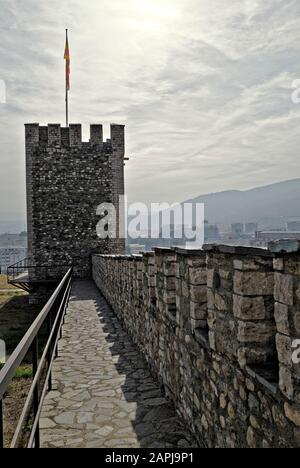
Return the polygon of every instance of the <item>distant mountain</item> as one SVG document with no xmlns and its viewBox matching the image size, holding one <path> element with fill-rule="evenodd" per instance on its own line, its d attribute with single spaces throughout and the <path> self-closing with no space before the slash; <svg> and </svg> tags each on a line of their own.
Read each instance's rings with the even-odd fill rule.
<svg viewBox="0 0 300 468">
<path fill-rule="evenodd" d="M 0 234 L 3 233 L 18 233 L 25 230 L 24 229 L 26 224 L 23 220 L 14 220 L 10 220 L 2 218 L 0 214 Z"/>
<path fill-rule="evenodd" d="M 205 218 L 211 223 L 216 223 L 222 226 L 226 227 L 236 222 L 258 222 L 261 228 L 268 227 L 272 224 L 279 227 L 284 226 L 287 220 L 299 217 L 300 221 L 300 179 L 295 179 L 245 191 L 234 190 L 202 195 L 187 201 L 189 202 L 205 204 Z"/>
</svg>

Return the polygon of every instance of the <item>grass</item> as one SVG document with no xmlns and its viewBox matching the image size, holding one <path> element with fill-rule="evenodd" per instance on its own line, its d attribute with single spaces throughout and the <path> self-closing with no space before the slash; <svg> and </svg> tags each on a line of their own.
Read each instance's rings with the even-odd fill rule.
<svg viewBox="0 0 300 468">
<path fill-rule="evenodd" d="M 9 386 L 5 395 L 3 402 L 4 433 L 4 446 L 9 447 L 15 431 L 31 385 L 33 376 L 32 366 L 27 364 L 22 364 L 17 370 L 15 377 Z M 0 364 L 0 370 L 3 368 L 4 364 Z"/>
<path fill-rule="evenodd" d="M 22 365 L 24 366 L 20 366 L 17 371 L 15 377 L 15 379 L 27 379 L 32 378 L 33 375 L 32 366 L 26 365 Z"/>
<path fill-rule="evenodd" d="M 0 275 L 0 339 L 4 340 L 6 344 L 7 357 L 12 353 L 41 310 L 42 306 L 34 306 L 29 304 L 28 298 L 28 294 L 8 284 L 6 275 Z M 33 376 L 31 363 L 32 359 L 31 352 L 29 352 L 20 366 L 17 371 L 15 377 L 9 386 L 4 401 L 4 406 L 3 410 L 4 414 L 5 442 L 5 446 L 9 446 L 10 441 L 11 441 L 24 405 L 29 389 L 31 385 Z M 41 329 L 40 338 L 41 354 L 46 329 L 46 325 Z M 0 369 L 3 367 L 0 363 Z"/>
<path fill-rule="evenodd" d="M 15 297 L 23 296 L 27 294 L 23 291 L 7 283 L 7 276 L 5 275 L 0 275 L 0 309 L 6 305 L 9 301 Z M 1 320 L 0 322 L 0 327 L 1 325 Z"/>
<path fill-rule="evenodd" d="M 4 446 L 8 448 L 11 442 L 19 420 L 31 385 L 32 379 L 28 377 L 24 378 L 18 377 L 20 378 L 15 378 L 9 387 L 6 395 L 3 402 L 4 433 Z"/>
<path fill-rule="evenodd" d="M 29 304 L 28 298 L 28 294 L 14 294 L 10 296 L 0 296 L 0 339 L 4 340 L 6 344 L 7 352 L 9 355 L 13 351 L 23 337 L 30 326 L 42 308 L 39 306 L 33 306 Z"/>
<path fill-rule="evenodd" d="M 0 310 L 10 301 L 17 297 L 22 297 L 26 296 L 26 293 L 21 291 L 4 292 L 0 290 Z"/>
<path fill-rule="evenodd" d="M 18 368 L 16 373 L 14 379 L 18 380 L 19 379 L 28 379 L 33 377 L 33 375 L 32 366 L 30 365 L 25 364 L 23 365 L 22 365 Z M 4 366 L 4 364 L 0 363 L 0 371 Z"/>
<path fill-rule="evenodd" d="M 7 276 L 2 274 L 1 276 L 0 274 L 0 293 L 2 289 L 3 290 L 7 290 L 18 291 L 18 290 L 15 286 L 8 284 L 7 280 Z"/>
</svg>

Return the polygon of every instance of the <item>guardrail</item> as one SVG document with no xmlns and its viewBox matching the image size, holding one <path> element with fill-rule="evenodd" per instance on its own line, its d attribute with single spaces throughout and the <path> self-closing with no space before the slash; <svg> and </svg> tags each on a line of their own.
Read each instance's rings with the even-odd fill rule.
<svg viewBox="0 0 300 468">
<path fill-rule="evenodd" d="M 38 282 L 55 281 L 63 277 L 69 269 L 71 265 L 35 265 L 35 263 L 30 257 L 22 260 L 13 265 L 9 266 L 7 270 L 8 283 L 12 284 L 25 282 L 27 283 L 34 282 Z"/>
<path fill-rule="evenodd" d="M 44 399 L 48 390 L 51 390 L 52 386 L 51 370 L 53 362 L 57 355 L 58 351 L 58 341 L 61 336 L 62 328 L 71 290 L 73 267 L 71 267 L 66 274 L 55 291 L 0 372 L 0 448 L 3 448 L 5 444 L 4 438 L 5 422 L 3 411 L 3 405 L 7 391 L 15 376 L 17 371 L 29 352 L 32 352 L 32 364 L 33 378 L 31 386 L 13 437 L 9 444 L 11 448 L 40 448 L 40 441 L 39 420 Z M 44 348 L 40 353 L 39 341 L 39 336 L 44 325 L 47 325 L 47 341 Z"/>
</svg>

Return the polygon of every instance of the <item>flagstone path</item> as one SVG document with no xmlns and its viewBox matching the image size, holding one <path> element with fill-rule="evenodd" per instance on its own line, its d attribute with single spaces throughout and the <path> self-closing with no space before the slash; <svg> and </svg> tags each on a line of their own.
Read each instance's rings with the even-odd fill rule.
<svg viewBox="0 0 300 468">
<path fill-rule="evenodd" d="M 53 390 L 46 396 L 40 421 L 41 433 L 41 446 L 47 448 L 135 448 L 146 447 L 150 448 L 195 447 L 195 443 L 177 415 L 172 404 L 163 395 L 160 389 L 149 373 L 146 363 L 134 346 L 105 300 L 91 281 L 78 281 L 74 283 L 63 332 L 63 337 L 59 345 L 59 356 L 53 366 Z"/>
</svg>

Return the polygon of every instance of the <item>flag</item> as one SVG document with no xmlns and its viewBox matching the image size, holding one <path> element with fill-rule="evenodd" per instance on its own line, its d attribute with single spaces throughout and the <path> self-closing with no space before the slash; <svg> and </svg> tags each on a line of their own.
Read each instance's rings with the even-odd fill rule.
<svg viewBox="0 0 300 468">
<path fill-rule="evenodd" d="M 68 92 L 70 89 L 70 52 L 68 38 L 68 34 L 66 31 L 66 42 L 65 49 L 64 58 L 66 61 L 66 88 Z"/>
</svg>

